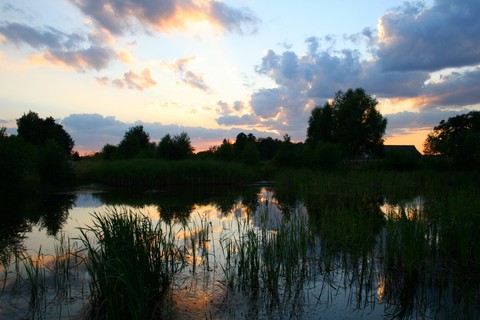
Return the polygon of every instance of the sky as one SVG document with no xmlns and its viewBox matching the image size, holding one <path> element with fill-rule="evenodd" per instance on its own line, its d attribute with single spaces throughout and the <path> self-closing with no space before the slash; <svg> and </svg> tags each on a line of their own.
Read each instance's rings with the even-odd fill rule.
<svg viewBox="0 0 480 320">
<path fill-rule="evenodd" d="M 75 140 L 75 149 L 82 154 L 101 150 L 105 144 L 117 144 L 130 127 L 141 124 L 154 142 L 166 135 L 187 132 L 195 149 L 199 151 L 221 143 L 224 138 L 234 140 L 239 132 L 252 133 L 258 138 L 268 136 L 280 139 L 287 133 L 294 141 L 304 141 L 312 107 L 322 106 L 338 92 L 361 87 L 378 101 L 377 108 L 388 121 L 384 144 L 414 144 L 420 152 L 427 134 L 442 120 L 480 108 L 480 0 L 438 0 L 409 2 L 388 0 L 300 0 L 294 1 L 238 0 L 0 0 L 0 126 L 7 127 L 9 132 L 16 134 L 16 120 L 31 110 L 43 118 L 52 116 Z"/>
</svg>

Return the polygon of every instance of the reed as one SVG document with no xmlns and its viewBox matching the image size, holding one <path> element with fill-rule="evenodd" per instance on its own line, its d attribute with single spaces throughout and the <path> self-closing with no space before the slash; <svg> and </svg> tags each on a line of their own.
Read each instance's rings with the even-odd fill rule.
<svg viewBox="0 0 480 320">
<path fill-rule="evenodd" d="M 267 214 L 261 214 L 258 220 L 261 225 L 254 225 L 250 219 L 237 218 L 236 225 L 224 225 L 224 231 L 220 240 L 221 249 L 225 258 L 222 267 L 224 274 L 224 283 L 231 289 L 235 289 L 248 294 L 253 298 L 260 296 L 266 298 L 264 303 L 272 303 L 278 306 L 282 298 L 287 299 L 291 289 L 303 282 L 307 265 L 314 263 L 315 259 L 312 248 L 314 244 L 312 235 L 309 231 L 305 215 L 297 210 L 289 217 L 284 217 L 277 226 L 271 229 L 272 224 Z"/>
<path fill-rule="evenodd" d="M 28 301 L 29 305 L 29 311 L 31 314 L 32 319 L 40 318 L 46 307 L 46 273 L 44 261 L 44 256 L 41 251 L 41 246 L 35 257 L 22 252 L 22 261 L 24 268 L 26 279 L 26 283 L 28 287 L 29 295 Z"/>
<path fill-rule="evenodd" d="M 112 319 L 148 319 L 158 317 L 164 312 L 165 297 L 173 280 L 174 275 L 182 269 L 185 264 L 185 256 L 178 246 L 176 240 L 177 232 L 171 223 L 160 221 L 155 226 L 150 218 L 139 212 L 123 208 L 121 209 L 113 208 L 108 210 L 105 214 L 93 213 L 93 225 L 81 229 L 81 240 L 88 253 L 88 261 L 87 266 L 91 279 L 90 289 L 92 310 L 91 314 L 94 318 L 105 317 Z"/>
<path fill-rule="evenodd" d="M 135 159 L 131 160 L 111 161 L 98 162 L 89 169 L 88 180 L 109 186 L 128 187 L 182 186 L 217 185 L 241 185 L 255 180 L 255 173 L 252 168 L 239 163 L 229 162 L 222 162 L 203 160 L 191 160 L 173 161 L 150 159 Z"/>
</svg>

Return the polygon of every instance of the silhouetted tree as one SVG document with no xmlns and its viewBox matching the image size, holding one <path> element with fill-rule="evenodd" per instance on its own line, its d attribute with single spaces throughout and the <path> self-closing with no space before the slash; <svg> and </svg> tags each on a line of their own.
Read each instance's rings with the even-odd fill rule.
<svg viewBox="0 0 480 320">
<path fill-rule="evenodd" d="M 260 159 L 260 154 L 257 147 L 255 142 L 253 141 L 248 141 L 245 146 L 242 152 L 242 159 L 245 164 L 250 165 L 255 165 L 259 163 Z"/>
<path fill-rule="evenodd" d="M 0 128 L 0 176 L 1 178 L 0 189 L 5 191 L 14 189 L 21 181 L 27 170 L 29 170 L 33 161 L 33 146 L 27 143 L 21 138 L 17 136 L 8 136 L 6 132 L 6 128 Z"/>
<path fill-rule="evenodd" d="M 383 148 L 383 136 L 385 132 L 387 121 L 376 109 L 377 101 L 360 88 L 355 90 L 350 89 L 344 93 L 341 91 L 337 92 L 333 104 L 336 123 L 334 136 L 336 141 L 345 147 L 349 155 L 356 158 L 365 155 L 370 156 L 380 154 Z"/>
<path fill-rule="evenodd" d="M 462 166 L 473 167 L 480 165 L 480 132 L 480 111 L 472 111 L 468 113 L 451 117 L 446 121 L 442 120 L 439 125 L 434 127 L 432 132 L 428 135 L 424 145 L 424 153 L 428 155 L 443 155 L 452 157 L 457 164 Z"/>
<path fill-rule="evenodd" d="M 38 162 L 37 164 L 38 172 L 43 182 L 55 186 L 62 186 L 70 184 L 73 180 L 74 176 L 73 170 L 61 146 L 53 138 L 46 141 L 44 148 L 38 148 Z"/>
<path fill-rule="evenodd" d="M 242 132 L 237 135 L 234 145 L 238 153 L 240 156 L 247 142 L 251 141 L 255 142 L 256 141 L 256 137 L 251 133 L 248 134 L 248 135 Z"/>
<path fill-rule="evenodd" d="M 158 144 L 157 149 L 157 156 L 161 158 L 173 158 L 174 152 L 173 140 L 170 134 L 166 134 L 160 141 Z"/>
<path fill-rule="evenodd" d="M 118 149 L 118 147 L 111 144 L 106 144 L 102 149 L 101 154 L 103 159 L 106 160 L 113 160 L 120 157 Z"/>
<path fill-rule="evenodd" d="M 190 138 L 186 132 L 183 132 L 171 138 L 170 134 L 165 135 L 161 140 L 158 145 L 157 151 L 157 155 L 161 158 L 176 160 L 181 159 L 185 159 L 189 157 L 193 154 L 194 149 L 191 145 L 191 141 Z"/>
<path fill-rule="evenodd" d="M 224 139 L 221 145 L 216 149 L 215 154 L 218 159 L 224 161 L 231 161 L 235 160 L 236 156 L 235 148 L 233 144 L 231 144 L 229 140 Z"/>
<path fill-rule="evenodd" d="M 74 146 L 74 142 L 70 135 L 65 131 L 62 125 L 56 123 L 52 116 L 45 119 L 40 118 L 37 113 L 30 111 L 28 113 L 23 115 L 21 118 L 17 119 L 18 135 L 28 142 L 36 146 L 44 146 L 49 139 L 53 139 L 62 149 L 65 154 L 69 156 L 72 155 L 72 151 Z"/>
<path fill-rule="evenodd" d="M 283 166 L 298 166 L 298 164 L 296 160 L 297 159 L 297 155 L 295 153 L 295 147 L 291 140 L 290 136 L 286 133 L 284 136 L 284 141 L 283 141 L 281 146 L 274 158 L 274 162 L 278 165 Z"/>
<path fill-rule="evenodd" d="M 345 92 L 339 91 L 336 94 L 331 107 L 327 104 L 322 108 L 315 107 L 309 120 L 309 126 L 307 130 L 307 141 L 310 145 L 315 146 L 320 141 L 337 143 L 342 146 L 350 157 L 355 158 L 366 156 L 373 156 L 380 155 L 383 149 L 383 136 L 385 132 L 387 121 L 376 109 L 377 101 L 369 95 L 360 87 L 354 90 L 350 89 Z"/>
<path fill-rule="evenodd" d="M 257 141 L 257 146 L 259 150 L 260 154 L 260 159 L 264 161 L 267 161 L 273 159 L 275 155 L 281 147 L 282 143 L 279 139 L 274 139 L 270 137 L 266 137 L 268 138 L 259 138 Z"/>
<path fill-rule="evenodd" d="M 310 117 L 308 123 L 307 134 L 307 138 L 306 143 L 314 147 L 316 146 L 319 141 L 330 142 L 334 142 L 334 131 L 335 127 L 334 115 L 334 111 L 331 105 L 327 102 L 322 108 L 318 106 L 313 109 Z"/>
<path fill-rule="evenodd" d="M 145 132 L 142 125 L 136 125 L 138 126 L 131 127 L 125 134 L 118 147 L 118 150 L 121 155 L 126 158 L 131 158 L 141 156 L 148 156 L 152 152 L 154 148 L 154 144 L 151 144 L 149 134 Z"/>
<path fill-rule="evenodd" d="M 178 159 L 184 159 L 189 157 L 193 154 L 194 148 L 192 147 L 190 138 L 186 132 L 183 132 L 173 137 L 173 141 L 175 148 L 175 158 Z"/>
</svg>

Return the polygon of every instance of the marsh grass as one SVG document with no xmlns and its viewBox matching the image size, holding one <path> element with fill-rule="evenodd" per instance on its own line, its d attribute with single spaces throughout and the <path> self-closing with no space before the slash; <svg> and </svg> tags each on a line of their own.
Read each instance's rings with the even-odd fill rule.
<svg viewBox="0 0 480 320">
<path fill-rule="evenodd" d="M 88 170 L 88 174 L 89 178 L 87 180 L 109 186 L 124 187 L 144 187 L 167 186 L 190 186 L 213 185 L 242 185 L 255 180 L 255 174 L 253 169 L 240 163 L 228 162 L 222 162 L 202 160 L 191 160 L 171 161 L 151 159 L 133 159 L 131 160 L 105 161 L 97 163 Z"/>
<path fill-rule="evenodd" d="M 14 267 L 16 278 L 14 282 L 5 280 L 3 291 L 7 287 L 10 294 L 9 302 L 13 305 L 22 306 L 26 304 L 29 307 L 26 309 L 27 313 L 21 316 L 27 317 L 33 319 L 42 319 L 50 317 L 52 312 L 54 312 L 61 316 L 69 313 L 68 306 L 73 300 L 78 299 L 78 296 L 72 297 L 75 290 L 72 285 L 79 285 L 82 281 L 82 269 L 84 258 L 77 254 L 78 250 L 77 244 L 71 242 L 62 234 L 55 245 L 55 253 L 51 254 L 44 254 L 41 246 L 38 251 L 31 252 L 27 251 L 15 252 L 11 266 L 6 266 L 6 273 L 12 273 Z M 53 304 L 55 308 L 51 307 Z"/>
<path fill-rule="evenodd" d="M 306 215 L 301 209 L 288 216 L 274 223 L 269 220 L 269 215 L 261 212 L 258 221 L 259 225 L 253 225 L 250 219 L 239 218 L 227 225 L 225 223 L 220 243 L 221 249 L 225 258 L 222 267 L 224 278 L 224 284 L 231 290 L 238 290 L 248 295 L 258 303 L 262 300 L 268 308 L 280 308 L 282 302 L 288 301 L 297 295 L 303 286 L 309 265 L 314 264 L 315 259 L 312 248 L 314 244 L 313 235 L 309 232 Z"/>
<path fill-rule="evenodd" d="M 41 246 L 36 256 L 36 257 L 22 253 L 22 261 L 29 293 L 28 303 L 29 305 L 29 310 L 33 318 L 39 317 L 39 316 L 46 307 L 46 273 L 44 260 L 45 256 L 41 253 Z"/>
<path fill-rule="evenodd" d="M 93 213 L 93 225 L 81 229 L 81 240 L 88 254 L 88 270 L 91 277 L 90 288 L 91 297 L 92 317 L 96 318 L 125 319 L 148 319 L 158 317 L 164 312 L 165 298 L 174 277 L 185 265 L 185 256 L 177 244 L 176 237 L 178 232 L 171 223 L 160 221 L 155 226 L 151 218 L 137 211 L 111 208 L 105 214 Z"/>
</svg>

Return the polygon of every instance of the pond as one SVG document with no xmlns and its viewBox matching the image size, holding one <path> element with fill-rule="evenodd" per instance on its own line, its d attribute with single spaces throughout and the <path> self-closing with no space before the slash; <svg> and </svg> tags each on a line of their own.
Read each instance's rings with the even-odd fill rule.
<svg viewBox="0 0 480 320">
<path fill-rule="evenodd" d="M 427 218 L 431 200 L 418 194 L 406 199 L 389 200 L 388 196 L 376 194 L 328 194 L 316 199 L 306 199 L 270 185 L 257 185 L 240 189 L 158 190 L 130 191 L 100 190 L 93 188 L 83 188 L 70 192 L 53 194 L 33 201 L 14 201 L 10 206 L 7 202 L 2 210 L 7 213 L 0 223 L 1 292 L 0 301 L 0 318 L 86 318 L 90 305 L 90 285 L 92 278 L 86 267 L 86 252 L 83 248 L 81 229 L 99 222 L 92 214 L 104 216 L 127 212 L 140 213 L 169 232 L 177 249 L 182 252 L 181 263 L 174 262 L 176 270 L 165 298 L 166 310 L 161 312 L 162 317 L 176 319 L 360 319 L 402 318 L 407 319 L 474 319 L 480 316 L 480 291 L 478 271 L 459 267 L 432 253 L 441 244 L 439 227 Z"/>
</svg>

